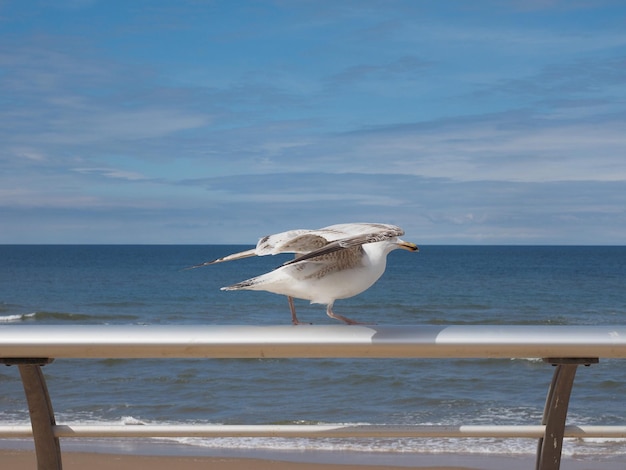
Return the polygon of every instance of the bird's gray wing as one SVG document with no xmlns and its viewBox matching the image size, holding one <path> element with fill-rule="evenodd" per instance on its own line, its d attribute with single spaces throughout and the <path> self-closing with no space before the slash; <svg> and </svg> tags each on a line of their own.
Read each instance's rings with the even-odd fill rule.
<svg viewBox="0 0 626 470">
<path fill-rule="evenodd" d="M 339 224 L 330 226 L 319 230 L 318 232 L 325 233 L 329 241 L 335 241 L 343 238 L 347 238 L 362 235 L 384 234 L 390 232 L 395 233 L 395 236 L 400 236 L 404 234 L 404 232 L 401 228 L 394 225 L 375 223 L 349 223 L 347 224 Z"/>
<path fill-rule="evenodd" d="M 301 229 L 284 232 L 262 238 L 257 245 L 257 254 L 300 253 L 308 253 L 323 248 L 334 242 L 355 239 L 357 244 L 368 243 L 398 236 L 403 235 L 404 231 L 399 227 L 393 225 L 369 223 L 348 223 L 334 225 L 315 230 L 307 230 Z M 358 241 L 358 236 L 369 237 L 364 242 Z M 378 240 L 373 239 L 376 237 L 383 237 Z"/>
<path fill-rule="evenodd" d="M 236 253 L 214 260 L 195 265 L 184 269 L 192 269 L 218 263 L 256 256 L 274 255 L 284 253 L 295 253 L 303 255 L 285 264 L 290 264 L 326 254 L 353 246 L 380 241 L 405 234 L 401 228 L 393 225 L 368 223 L 350 223 L 334 225 L 317 230 L 296 229 L 262 237 L 257 244 L 256 248 Z"/>
<path fill-rule="evenodd" d="M 325 255 L 341 250 L 365 244 L 378 242 L 396 237 L 405 234 L 401 228 L 395 226 L 378 224 L 366 224 L 372 226 L 376 226 L 374 231 L 363 233 L 334 241 L 318 249 L 311 251 L 300 256 L 283 264 L 283 266 L 301 262 L 313 258 Z"/>
<path fill-rule="evenodd" d="M 258 243 L 256 249 L 256 254 L 260 256 L 272 254 L 270 255 L 285 253 L 306 253 L 324 246 L 328 243 L 328 239 L 316 230 L 310 230 L 298 229 L 279 233 L 261 238 Z"/>
<path fill-rule="evenodd" d="M 185 270 L 193 269 L 218 263 L 236 260 L 254 256 L 259 256 L 274 255 L 284 253 L 306 253 L 324 246 L 329 242 L 324 237 L 314 234 L 312 230 L 297 229 L 266 236 L 260 239 L 255 248 L 232 254 L 216 259 L 185 268 Z"/>
</svg>

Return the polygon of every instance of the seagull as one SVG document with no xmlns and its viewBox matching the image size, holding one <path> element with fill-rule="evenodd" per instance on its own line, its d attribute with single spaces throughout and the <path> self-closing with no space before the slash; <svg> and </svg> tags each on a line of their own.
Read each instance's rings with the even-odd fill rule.
<svg viewBox="0 0 626 470">
<path fill-rule="evenodd" d="M 233 254 L 187 268 L 191 269 L 254 256 L 275 255 L 285 253 L 295 253 L 295 258 L 286 262 L 271 272 L 222 288 L 226 291 L 239 290 L 261 290 L 287 296 L 294 326 L 300 324 L 295 311 L 294 298 L 309 300 L 313 304 L 325 304 L 327 316 L 350 324 L 360 323 L 333 312 L 333 305 L 336 300 L 349 298 L 361 293 L 373 285 L 385 271 L 387 254 L 396 249 L 403 249 L 414 252 L 419 251 L 416 244 L 404 241 L 397 237 L 404 235 L 404 230 L 394 225 L 371 223 L 348 223 L 334 225 L 316 230 L 297 229 L 266 236 L 260 239 L 255 248 Z"/>
</svg>

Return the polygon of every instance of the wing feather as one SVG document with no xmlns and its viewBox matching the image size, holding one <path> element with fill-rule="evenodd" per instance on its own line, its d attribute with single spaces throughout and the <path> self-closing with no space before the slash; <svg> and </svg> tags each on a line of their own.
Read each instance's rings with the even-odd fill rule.
<svg viewBox="0 0 626 470">
<path fill-rule="evenodd" d="M 353 233 L 358 231 L 358 234 L 353 236 L 336 240 L 322 247 L 304 254 L 296 259 L 284 263 L 283 265 L 289 265 L 332 253 L 341 250 L 365 244 L 378 242 L 396 237 L 405 234 L 401 228 L 391 225 L 377 224 L 344 224 L 351 228 Z M 338 226 L 334 226 L 319 230 L 322 231 Z M 359 225 L 359 227 L 354 226 Z"/>
<path fill-rule="evenodd" d="M 343 249 L 380 241 L 403 235 L 404 231 L 399 227 L 393 225 L 370 223 L 350 223 L 346 224 L 338 224 L 315 230 L 295 229 L 266 236 L 260 239 L 255 249 L 248 250 L 186 268 L 191 269 L 203 266 L 255 256 L 274 255 L 284 253 L 295 253 L 301 256 L 284 264 L 287 265 L 335 252 Z"/>
</svg>

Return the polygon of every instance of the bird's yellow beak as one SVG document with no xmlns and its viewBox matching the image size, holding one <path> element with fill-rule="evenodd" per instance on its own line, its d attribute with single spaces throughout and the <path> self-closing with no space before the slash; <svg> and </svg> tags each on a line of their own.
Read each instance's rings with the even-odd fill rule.
<svg viewBox="0 0 626 470">
<path fill-rule="evenodd" d="M 398 240 L 398 247 L 404 249 L 408 251 L 416 252 L 420 250 L 419 249 L 417 245 L 413 243 L 400 240 Z"/>
</svg>

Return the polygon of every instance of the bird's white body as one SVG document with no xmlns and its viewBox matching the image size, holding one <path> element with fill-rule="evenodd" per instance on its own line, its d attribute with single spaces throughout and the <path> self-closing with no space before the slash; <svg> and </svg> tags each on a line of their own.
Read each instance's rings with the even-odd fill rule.
<svg viewBox="0 0 626 470">
<path fill-rule="evenodd" d="M 382 275 L 386 268 L 386 257 L 391 250 L 397 248 L 394 244 L 385 241 L 362 245 L 363 255 L 356 260 L 350 260 L 349 265 L 343 266 L 335 264 L 330 264 L 326 259 L 318 260 L 313 259 L 280 267 L 275 270 L 235 285 L 224 288 L 224 290 L 262 290 L 295 298 L 308 300 L 312 303 L 328 305 L 339 299 L 346 299 L 359 294 L 371 287 Z M 340 253 L 334 257 L 333 262 L 341 258 Z"/>
<path fill-rule="evenodd" d="M 274 255 L 281 253 L 295 253 L 297 257 L 268 273 L 222 288 L 222 290 L 260 290 L 288 296 L 294 325 L 298 323 L 292 298 L 306 299 L 314 303 L 327 305 L 327 314 L 331 317 L 352 324 L 356 322 L 333 312 L 332 307 L 335 300 L 348 298 L 357 295 L 370 287 L 379 279 L 386 269 L 386 261 L 388 253 L 399 248 L 414 251 L 419 250 L 415 244 L 403 241 L 397 237 L 405 233 L 402 229 L 392 225 L 363 223 L 333 225 L 319 230 L 292 230 L 264 237 L 260 240 L 255 248 L 195 266 L 192 268 L 254 256 Z"/>
</svg>

